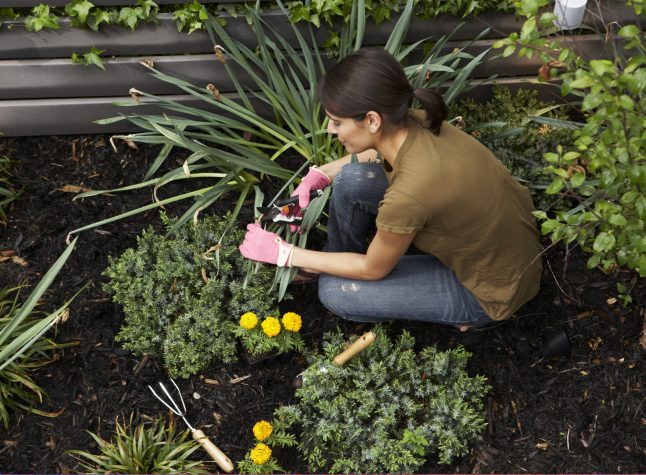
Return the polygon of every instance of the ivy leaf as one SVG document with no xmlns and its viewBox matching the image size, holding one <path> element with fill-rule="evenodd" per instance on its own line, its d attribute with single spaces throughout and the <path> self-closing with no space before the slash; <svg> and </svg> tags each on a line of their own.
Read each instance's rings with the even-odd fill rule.
<svg viewBox="0 0 646 475">
<path fill-rule="evenodd" d="M 92 64 L 103 70 L 105 70 L 102 60 L 99 55 L 105 52 L 105 50 L 99 50 L 94 47 L 92 47 L 90 52 L 84 54 L 87 64 Z"/>
<path fill-rule="evenodd" d="M 44 28 L 55 29 L 59 29 L 58 17 L 55 15 L 50 13 L 50 7 L 44 4 L 40 4 L 32 9 L 33 15 L 25 17 L 25 26 L 28 31 L 37 32 Z"/>
<path fill-rule="evenodd" d="M 149 20 L 159 8 L 157 4 L 152 0 L 137 0 L 137 4 L 140 8 L 142 15 L 140 18 L 147 20 Z"/>
<path fill-rule="evenodd" d="M 108 11 L 101 9 L 95 9 L 92 13 L 87 20 L 87 26 L 94 31 L 98 31 L 100 24 L 104 23 L 107 25 L 111 24 L 113 21 L 112 15 Z"/>
<path fill-rule="evenodd" d="M 85 25 L 87 20 L 88 15 L 90 11 L 95 5 L 87 0 L 74 0 L 73 2 L 66 5 L 65 8 L 65 12 L 71 17 L 78 21 L 74 22 L 80 26 Z"/>
<path fill-rule="evenodd" d="M 123 25 L 128 26 L 133 32 L 135 28 L 141 17 L 141 9 L 128 7 L 123 7 L 119 13 L 118 22 Z"/>
<path fill-rule="evenodd" d="M 105 70 L 104 65 L 100 55 L 106 51 L 97 49 L 93 46 L 89 52 L 82 55 L 82 56 L 75 53 L 72 54 L 71 59 L 74 64 L 81 64 L 85 66 L 88 66 L 92 64 L 101 69 Z"/>
</svg>

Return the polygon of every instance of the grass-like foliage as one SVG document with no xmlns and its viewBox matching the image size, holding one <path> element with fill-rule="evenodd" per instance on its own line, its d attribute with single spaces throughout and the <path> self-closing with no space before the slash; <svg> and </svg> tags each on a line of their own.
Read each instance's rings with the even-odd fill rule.
<svg viewBox="0 0 646 475">
<path fill-rule="evenodd" d="M 35 404 L 41 402 L 46 393 L 31 379 L 30 372 L 35 369 L 51 362 L 54 350 L 70 345 L 60 345 L 44 336 L 52 327 L 69 316 L 67 308 L 71 300 L 49 314 L 35 310 L 39 300 L 51 284 L 74 248 L 75 240 L 52 266 L 23 304 L 19 304 L 19 287 L 11 289 L 0 289 L 0 420 L 5 428 L 9 426 L 11 410 L 31 412 L 46 416 L 51 414 L 33 408 Z"/>
<path fill-rule="evenodd" d="M 569 129 L 564 127 L 567 116 L 562 110 L 563 106 L 545 103 L 537 98 L 538 92 L 534 90 L 519 90 L 513 93 L 507 87 L 496 85 L 491 99 L 483 104 L 470 99 L 460 102 L 451 109 L 454 114 L 462 117 L 466 131 L 485 144 L 505 165 L 519 181 L 529 187 L 533 194 L 535 206 L 546 211 L 557 198 L 543 193 L 550 181 L 544 170 L 548 163 L 544 158 L 545 153 L 553 151 L 559 143 L 570 145 L 574 143 L 573 132 L 574 125 Z M 547 118 L 561 121 L 561 126 L 555 127 L 546 123 L 535 122 L 536 118 Z"/>
<path fill-rule="evenodd" d="M 147 354 L 162 358 L 171 375 L 186 377 L 196 373 L 215 359 L 225 362 L 236 361 L 236 339 L 230 327 L 236 326 L 240 315 L 250 310 L 263 315 L 276 314 L 276 297 L 269 292 L 273 278 L 272 270 L 263 269 L 246 279 L 248 262 L 239 253 L 238 246 L 242 239 L 242 233 L 230 218 L 206 216 L 203 220 L 180 227 L 172 237 L 161 235 L 149 229 L 139 237 L 137 247 L 126 250 L 120 257 L 111 259 L 105 274 L 110 280 L 105 287 L 113 296 L 113 300 L 124 306 L 125 322 L 116 339 L 126 348 L 137 354 Z M 169 228 L 174 223 L 162 216 Z"/>
<path fill-rule="evenodd" d="M 111 191 L 125 191 L 152 185 L 158 188 L 174 180 L 211 179 L 210 186 L 164 200 L 72 231 L 79 232 L 174 201 L 195 197 L 195 202 L 176 223 L 176 228 L 190 220 L 195 213 L 211 205 L 225 193 L 233 191 L 240 195 L 234 216 L 247 195 L 263 178 L 270 177 L 288 187 L 308 165 L 322 164 L 343 155 L 343 147 L 327 131 L 327 119 L 317 98 L 315 85 L 328 67 L 338 60 L 329 58 L 319 47 L 311 24 L 289 25 L 279 32 L 263 18 L 259 9 L 249 8 L 248 19 L 255 40 L 251 48 L 233 36 L 210 14 L 204 25 L 214 46 L 213 62 L 226 71 L 235 91 L 221 91 L 219 84 L 193 84 L 183 79 L 170 76 L 150 62 L 142 62 L 157 79 L 173 85 L 200 102 L 199 108 L 134 89 L 130 91 L 135 101 L 121 104 L 128 107 L 121 116 L 98 121 L 105 124 L 127 119 L 145 132 L 118 137 L 129 143 L 138 142 L 163 145 L 159 155 L 146 174 L 146 181 L 117 190 L 94 191 L 82 194 L 77 199 Z M 409 45 L 403 43 L 414 13 L 414 0 L 408 0 L 384 47 L 406 65 L 405 70 L 414 88 L 441 88 L 447 104 L 469 86 L 468 79 L 474 68 L 481 63 L 487 52 L 474 56 L 465 51 L 468 43 L 447 53 L 446 45 L 451 35 L 438 39 L 425 53 L 419 54 L 428 38 Z M 338 33 L 339 56 L 343 57 L 362 47 L 366 25 L 366 2 L 353 2 L 349 17 Z M 155 176 L 175 146 L 188 150 L 190 155 L 182 166 L 161 176 Z M 296 175 L 278 164 L 277 159 L 286 154 L 300 157 L 304 163 Z M 136 108 L 139 103 L 159 105 L 158 115 L 142 115 Z M 419 61 L 411 61 L 412 53 L 418 55 Z"/>
<path fill-rule="evenodd" d="M 407 331 L 392 341 L 383 328 L 376 327 L 377 338 L 373 344 L 344 366 L 336 366 L 331 360 L 344 349 L 345 337 L 340 333 L 327 334 L 324 339 L 323 353 L 311 355 L 308 369 L 304 372 L 302 385 L 296 392 L 298 403 L 277 409 L 274 416 L 300 431 L 299 447 L 311 471 L 341 473 L 414 472 L 429 456 L 437 456 L 440 463 L 449 463 L 455 458 L 466 454 L 471 443 L 478 439 L 485 422 L 481 413 L 483 396 L 489 389 L 483 376 L 470 377 L 465 370 L 470 354 L 461 347 L 442 352 L 433 347 L 427 347 L 417 354 L 413 349 L 415 339 Z"/>
<path fill-rule="evenodd" d="M 13 189 L 9 180 L 10 176 L 9 172 L 12 164 L 11 160 L 5 156 L 0 156 L 0 223 L 6 223 L 7 221 L 6 209 L 9 204 L 16 199 L 19 193 Z"/>
<path fill-rule="evenodd" d="M 188 458 L 201 446 L 189 436 L 189 430 L 178 433 L 173 418 L 167 423 L 162 416 L 149 423 L 142 423 L 132 429 L 133 416 L 131 414 L 129 422 L 123 424 L 115 420 L 115 432 L 111 440 L 104 440 L 98 435 L 88 431 L 99 447 L 99 454 L 94 454 L 79 450 L 71 450 L 67 452 L 78 459 L 82 468 L 86 473 L 105 474 L 117 473 L 122 474 L 173 474 L 177 473 L 200 474 L 209 473 L 202 461 L 195 461 Z"/>
</svg>

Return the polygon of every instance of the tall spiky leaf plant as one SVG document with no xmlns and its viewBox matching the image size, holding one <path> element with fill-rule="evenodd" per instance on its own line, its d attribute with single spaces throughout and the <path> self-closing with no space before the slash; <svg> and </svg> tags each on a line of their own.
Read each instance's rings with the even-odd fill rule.
<svg viewBox="0 0 646 475">
<path fill-rule="evenodd" d="M 211 186 L 166 199 L 71 231 L 76 233 L 168 203 L 188 198 L 196 199 L 170 231 L 175 232 L 180 226 L 231 190 L 240 194 L 233 213 L 234 218 L 247 196 L 266 177 L 283 184 L 277 196 L 292 186 L 306 167 L 337 159 L 343 154 L 342 146 L 327 133 L 327 119 L 316 96 L 315 84 L 332 62 L 318 47 L 311 24 L 290 27 L 284 32 L 277 31 L 263 19 L 258 9 L 249 8 L 248 17 L 257 45 L 251 49 L 235 39 L 211 16 L 204 25 L 214 45 L 214 61 L 219 61 L 226 70 L 235 88 L 235 94 L 221 93 L 216 85 L 198 85 L 167 75 L 148 62 L 142 62 L 156 78 L 171 84 L 201 101 L 204 107 L 195 108 L 164 97 L 131 89 L 134 102 L 120 105 L 135 107 L 142 101 L 158 104 L 165 112 L 161 115 L 126 114 L 98 122 L 105 124 L 128 119 L 146 132 L 115 137 L 128 141 L 164 145 L 146 176 L 146 181 L 120 189 L 89 192 L 76 196 L 82 198 L 107 192 L 124 191 L 153 185 L 155 191 L 171 181 L 198 178 L 215 180 Z M 420 61 L 406 66 L 405 70 L 414 87 L 443 88 L 445 102 L 451 103 L 457 95 L 468 87 L 468 79 L 474 68 L 481 63 L 487 51 L 475 57 L 464 50 L 468 46 L 443 53 L 450 35 L 439 39 Z M 418 52 L 429 37 L 406 46 L 405 39 L 413 14 L 414 0 L 408 1 L 384 48 L 405 63 L 413 52 Z M 353 3 L 350 21 L 344 23 L 340 36 L 339 55 L 343 57 L 362 47 L 365 28 L 366 9 L 364 0 Z M 152 178 L 170 154 L 174 146 L 192 152 L 182 166 L 157 178 Z M 275 160 L 286 154 L 300 156 L 304 164 L 294 173 L 278 165 Z M 278 268 L 276 276 L 280 299 L 295 272 Z M 304 246 L 309 228 L 304 225 L 305 233 L 293 236 L 284 228 L 276 229 L 289 242 Z M 305 218 L 313 227 L 323 209 L 324 201 Z"/>
<path fill-rule="evenodd" d="M 19 193 L 12 188 L 9 179 L 9 170 L 12 165 L 12 161 L 6 156 L 0 156 L 0 223 L 6 223 L 7 221 L 6 209 L 9 204 L 17 198 Z"/>
<path fill-rule="evenodd" d="M 30 371 L 51 361 L 51 352 L 57 348 L 62 347 L 44 336 L 47 331 L 68 316 L 67 308 L 73 298 L 69 300 L 56 310 L 45 316 L 34 311 L 39 300 L 51 284 L 67 260 L 75 245 L 76 240 L 71 243 L 38 284 L 23 305 L 18 304 L 18 288 L 0 290 L 0 419 L 6 429 L 9 425 L 9 410 L 17 410 L 36 413 L 47 416 L 48 413 L 34 409 L 32 405 L 43 400 L 44 392 L 30 377 Z"/>
<path fill-rule="evenodd" d="M 142 423 L 132 429 L 133 415 L 131 414 L 128 422 L 121 424 L 117 418 L 115 422 L 115 432 L 111 440 L 105 440 L 95 433 L 87 431 L 99 447 L 99 454 L 94 454 L 79 450 L 71 450 L 67 452 L 79 460 L 82 469 L 88 473 L 105 474 L 174 474 L 178 473 L 195 474 L 202 474 L 209 473 L 202 461 L 188 459 L 201 446 L 189 436 L 189 430 L 178 433 L 173 418 L 167 424 L 164 417 L 158 417 L 150 423 Z"/>
<path fill-rule="evenodd" d="M 230 190 L 240 194 L 233 213 L 234 217 L 250 191 L 266 177 L 285 185 L 280 194 L 294 182 L 306 167 L 339 158 L 343 153 L 341 146 L 327 132 L 327 119 L 321 109 L 314 86 L 332 61 L 318 47 L 312 25 L 291 25 L 284 31 L 278 31 L 264 20 L 257 9 L 249 8 L 248 17 L 257 45 L 251 49 L 233 38 L 216 18 L 210 17 L 204 24 L 214 45 L 214 61 L 219 61 L 233 83 L 235 93 L 221 93 L 216 85 L 196 85 L 164 73 L 149 62 L 141 62 L 157 78 L 173 85 L 202 102 L 202 107 L 192 107 L 165 97 L 132 89 L 133 102 L 121 103 L 124 107 L 136 108 L 140 102 L 157 104 L 164 111 L 160 115 L 126 114 L 97 122 L 105 124 L 128 119 L 146 132 L 114 137 L 133 142 L 164 145 L 141 183 L 114 190 L 94 191 L 78 195 L 76 199 L 108 192 L 125 191 L 153 185 L 155 192 L 169 182 L 194 178 L 213 180 L 210 186 L 162 200 L 111 218 L 76 229 L 72 233 L 83 231 L 175 201 L 193 197 L 195 201 L 177 222 L 171 233 Z M 486 51 L 475 57 L 465 52 L 465 47 L 443 54 L 450 35 L 438 40 L 420 62 L 406 66 L 406 72 L 414 86 L 440 88 L 451 81 L 444 94 L 446 102 L 450 102 L 468 86 L 468 77 L 485 56 Z M 413 13 L 413 0 L 409 0 L 391 34 L 385 47 L 401 61 L 406 61 L 428 38 L 409 45 L 403 45 Z M 344 24 L 340 37 L 340 57 L 362 47 L 365 27 L 365 3 L 359 1 L 354 3 L 350 20 Z M 153 179 L 175 146 L 191 152 L 182 166 Z M 304 163 L 295 173 L 277 164 L 276 160 L 285 154 L 300 156 Z"/>
</svg>

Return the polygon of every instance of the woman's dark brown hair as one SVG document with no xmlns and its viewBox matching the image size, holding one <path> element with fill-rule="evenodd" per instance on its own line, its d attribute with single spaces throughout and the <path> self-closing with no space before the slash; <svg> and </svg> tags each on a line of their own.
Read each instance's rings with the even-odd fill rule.
<svg viewBox="0 0 646 475">
<path fill-rule="evenodd" d="M 318 96 L 325 110 L 335 116 L 362 120 L 368 111 L 374 111 L 380 114 L 385 123 L 385 131 L 402 126 L 407 119 L 407 112 L 413 98 L 419 100 L 426 112 L 432 132 L 439 136 L 442 123 L 447 115 L 447 109 L 441 95 L 429 89 L 413 89 L 409 82 L 401 65 L 392 55 L 382 48 L 363 48 L 347 56 L 329 70 L 320 80 L 318 86 Z"/>
</svg>

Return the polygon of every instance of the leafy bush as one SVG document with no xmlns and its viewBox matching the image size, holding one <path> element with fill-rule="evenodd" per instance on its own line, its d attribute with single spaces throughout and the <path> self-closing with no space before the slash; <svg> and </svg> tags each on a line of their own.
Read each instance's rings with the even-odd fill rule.
<svg viewBox="0 0 646 475">
<path fill-rule="evenodd" d="M 136 354 L 148 354 L 162 358 L 171 375 L 188 376 L 197 372 L 216 358 L 223 362 L 233 362 L 236 358 L 236 339 L 230 328 L 237 325 L 237 317 L 249 309 L 262 314 L 275 314 L 276 297 L 270 292 L 273 272 L 266 269 L 250 276 L 245 285 L 246 268 L 249 264 L 239 253 L 238 246 L 242 239 L 242 233 L 230 218 L 207 217 L 197 223 L 180 227 L 172 238 L 162 236 L 149 229 L 140 236 L 136 248 L 127 250 L 118 258 L 110 260 L 110 265 L 104 273 L 109 279 L 104 289 L 113 294 L 113 300 L 124 307 L 125 323 L 115 339 Z M 170 227 L 174 223 L 162 216 L 166 226 Z"/>
<path fill-rule="evenodd" d="M 586 123 L 575 133 L 574 147 L 562 146 L 545 155 L 552 181 L 546 193 L 570 197 L 577 205 L 552 215 L 542 212 L 535 213 L 543 221 L 541 230 L 555 241 L 575 242 L 592 254 L 587 263 L 589 268 L 598 266 L 608 273 L 624 266 L 646 277 L 646 197 L 643 190 L 646 185 L 646 141 L 644 137 L 646 110 L 646 49 L 643 32 L 636 24 L 619 27 L 612 23 L 601 33 L 610 59 L 587 59 L 578 54 L 569 40 L 566 46 L 559 40 L 552 12 L 540 13 L 549 0 L 524 0 L 517 3 L 519 14 L 526 18 L 521 31 L 497 42 L 496 47 L 506 47 L 502 55 L 512 55 L 517 49 L 520 56 L 539 56 L 544 62 L 543 75 L 560 80 L 562 93 L 581 97 L 580 107 Z M 641 11 L 644 2 L 633 2 L 634 9 Z"/>
<path fill-rule="evenodd" d="M 571 145 L 573 141 L 571 129 L 541 124 L 530 119 L 534 117 L 545 117 L 564 120 L 568 117 L 554 105 L 543 103 L 537 99 L 538 92 L 534 90 L 520 90 L 514 93 L 504 86 L 495 85 L 492 100 L 482 104 L 470 99 L 461 102 L 451 109 L 454 114 L 462 117 L 466 131 L 488 146 L 497 158 L 501 160 L 517 179 L 527 185 L 533 193 L 535 205 L 538 209 L 547 210 L 556 199 L 542 193 L 549 182 L 544 170 L 548 164 L 543 157 L 545 153 L 554 151 L 559 143 Z"/>
<path fill-rule="evenodd" d="M 323 353 L 310 355 L 310 365 L 304 373 L 302 386 L 296 391 L 298 404 L 277 408 L 274 416 L 292 427 L 299 427 L 301 434 L 299 446 L 311 470 L 338 473 L 356 473 L 411 472 L 420 467 L 429 455 L 436 454 L 442 464 L 467 453 L 470 444 L 477 440 L 485 422 L 481 414 L 482 398 L 488 389 L 483 376 L 469 377 L 464 369 L 470 354 L 461 347 L 441 352 L 433 347 L 427 347 L 417 354 L 413 350 L 414 338 L 406 331 L 395 341 L 391 341 L 382 328 L 376 327 L 377 338 L 374 343 L 344 366 L 337 366 L 331 362 L 344 348 L 344 338 L 341 332 L 324 336 Z"/>
<path fill-rule="evenodd" d="M 143 423 L 131 430 L 133 415 L 128 423 L 121 424 L 116 420 L 115 433 L 111 440 L 105 440 L 96 434 L 88 431 L 89 435 L 97 442 L 100 451 L 98 455 L 78 450 L 67 451 L 80 461 L 81 467 L 89 473 L 104 474 L 118 473 L 123 474 L 181 473 L 198 474 L 204 474 L 209 473 L 202 461 L 189 460 L 189 456 L 200 447 L 199 443 L 189 437 L 189 430 L 177 434 L 173 418 L 167 425 L 163 417 L 159 417 L 149 424 Z"/>
<path fill-rule="evenodd" d="M 70 345 L 59 345 L 52 340 L 44 337 L 46 332 L 69 315 L 67 308 L 71 300 L 50 314 L 43 314 L 34 311 L 39 300 L 48 288 L 66 261 L 73 249 L 76 241 L 74 241 L 56 261 L 22 305 L 18 304 L 19 288 L 7 289 L 0 289 L 0 420 L 7 429 L 9 425 L 9 410 L 18 410 L 37 413 L 46 417 L 50 414 L 32 408 L 35 403 L 41 402 L 45 393 L 31 378 L 29 374 L 32 370 L 51 362 L 52 352 L 58 348 L 62 348 Z"/>
<path fill-rule="evenodd" d="M 513 11 L 513 1 L 509 0 L 504 1 L 496 0 L 426 0 L 422 2 L 416 2 L 416 16 L 423 18 L 433 18 L 444 13 L 456 16 L 465 16 L 479 13 L 486 10 L 490 10 L 506 12 Z M 335 19 L 347 19 L 355 2 L 351 0 L 332 1 L 320 0 L 311 1 L 296 1 L 287 3 L 292 21 L 307 21 L 318 27 L 323 23 L 332 26 Z M 399 12 L 406 3 L 400 0 L 390 0 L 375 2 L 369 0 L 365 2 L 366 15 L 378 24 L 391 18 L 392 13 Z"/>
</svg>

